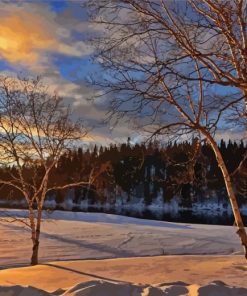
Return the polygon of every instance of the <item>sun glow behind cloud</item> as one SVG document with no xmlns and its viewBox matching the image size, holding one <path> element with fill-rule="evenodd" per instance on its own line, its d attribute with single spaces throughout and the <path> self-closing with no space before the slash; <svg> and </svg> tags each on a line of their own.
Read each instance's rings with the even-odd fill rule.
<svg viewBox="0 0 247 296">
<path fill-rule="evenodd" d="M 55 49 L 57 46 L 57 42 L 52 33 L 53 29 L 45 30 L 47 29 L 44 24 L 43 19 L 35 15 L 35 16 L 27 12 L 22 12 L 17 15 L 7 16 L 1 20 L 0 27 L 0 55 L 10 63 L 20 63 L 27 64 L 36 63 L 38 60 L 42 51 Z"/>
<path fill-rule="evenodd" d="M 84 75 L 85 69 L 84 58 L 88 56 L 92 51 L 91 47 L 83 41 L 82 35 L 87 27 L 82 16 L 73 16 L 74 4 L 71 3 L 66 9 L 59 13 L 51 9 L 49 2 L 36 0 L 35 2 L 24 1 L 16 2 L 0 3 L 0 61 L 4 61 L 0 74 L 15 77 L 19 74 L 32 77 L 41 76 L 44 83 L 48 85 L 50 91 L 55 91 L 64 98 L 66 102 L 81 110 L 82 114 L 77 114 L 77 117 L 82 117 L 91 126 L 90 122 L 104 117 L 104 111 L 98 110 L 92 106 L 85 98 L 91 97 L 92 90 L 86 86 L 80 74 Z M 91 132 L 85 139 L 89 142 L 93 142 L 99 140 L 100 135 L 93 137 Z M 76 68 L 74 72 L 70 68 L 70 73 L 69 78 L 74 81 L 68 80 L 67 69 L 67 65 L 73 65 L 74 67 L 76 62 Z M 77 13 L 80 8 L 79 4 L 75 4 Z M 80 80 L 76 82 L 77 76 L 77 72 Z M 83 15 L 83 10 L 81 10 L 81 15 Z M 85 115 L 85 108 L 87 111 Z"/>
<path fill-rule="evenodd" d="M 80 57 L 85 56 L 91 53 L 92 48 L 81 40 L 72 39 L 72 28 L 66 28 L 64 24 L 59 20 L 57 15 L 49 10 L 45 5 L 32 3 L 28 5 L 24 2 L 22 6 L 11 4 L 4 6 L 0 5 L 0 15 L 1 19 L 0 28 L 0 58 L 1 58 L 14 65 L 19 64 L 31 67 L 33 69 L 38 65 L 42 64 L 45 60 L 48 65 L 52 62 L 51 54 L 60 54 L 71 57 Z"/>
</svg>

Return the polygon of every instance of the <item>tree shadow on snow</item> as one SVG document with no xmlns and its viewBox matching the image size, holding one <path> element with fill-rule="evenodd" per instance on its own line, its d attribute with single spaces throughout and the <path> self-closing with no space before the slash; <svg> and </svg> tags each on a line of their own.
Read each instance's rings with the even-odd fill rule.
<svg viewBox="0 0 247 296">
<path fill-rule="evenodd" d="M 44 263 L 40 265 L 47 266 L 60 269 L 71 272 L 81 275 L 91 277 L 96 279 L 105 280 L 110 282 L 121 283 L 131 284 L 130 282 L 119 280 L 114 279 L 105 277 L 98 275 L 90 273 L 79 271 L 78 270 L 63 266 L 57 265 L 58 264 L 48 263 Z"/>
</svg>

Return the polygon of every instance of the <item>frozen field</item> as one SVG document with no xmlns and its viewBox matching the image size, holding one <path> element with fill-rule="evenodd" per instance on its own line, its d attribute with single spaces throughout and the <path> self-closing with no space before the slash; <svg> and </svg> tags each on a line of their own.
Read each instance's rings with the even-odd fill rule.
<svg viewBox="0 0 247 296">
<path fill-rule="evenodd" d="M 40 243 L 40 261 L 83 259 L 89 259 L 129 257 L 162 255 L 195 254 L 242 254 L 242 249 L 237 235 L 236 230 L 233 226 L 222 226 L 202 225 L 173 223 L 132 218 L 121 216 L 98 213 L 78 213 L 56 211 L 44 218 Z M 0 220 L 0 231 L 1 235 L 0 246 L 0 268 L 25 264 L 29 263 L 31 252 L 31 242 L 29 229 L 18 223 L 7 223 Z M 25 211 L 14 210 L 10 212 L 12 216 L 21 216 L 25 215 Z M 4 217 L 7 213 L 1 209 L 0 216 Z"/>
<path fill-rule="evenodd" d="M 158 256 L 152 257 L 115 259 L 98 260 L 66 261 L 52 262 L 32 267 L 26 267 L 0 270 L 0 295 L 7 296 L 7 295 L 16 296 L 46 296 L 50 295 L 71 296 L 247 296 L 247 281 L 246 283 L 247 269 L 246 262 L 242 256 Z"/>
</svg>

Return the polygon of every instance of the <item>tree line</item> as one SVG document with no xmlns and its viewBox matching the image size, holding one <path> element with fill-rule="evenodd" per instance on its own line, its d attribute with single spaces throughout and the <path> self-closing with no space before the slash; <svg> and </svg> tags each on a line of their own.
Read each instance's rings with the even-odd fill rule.
<svg viewBox="0 0 247 296">
<path fill-rule="evenodd" d="M 217 201 L 227 205 L 228 201 L 224 180 L 213 151 L 207 143 L 201 143 L 198 152 L 194 142 L 174 142 L 163 146 L 157 142 L 130 144 L 130 139 L 125 143 L 105 147 L 96 145 L 91 149 L 84 149 L 80 147 L 76 149 L 71 149 L 62 154 L 52 172 L 49 182 L 58 185 L 62 183 L 69 184 L 79 179 L 85 180 L 86 185 L 74 186 L 74 193 L 71 197 L 71 201 L 75 204 L 79 204 L 83 200 L 87 199 L 89 204 L 102 203 L 115 203 L 116 199 L 124 195 L 128 198 L 123 202 L 130 202 L 134 199 L 143 198 L 146 205 L 151 204 L 158 196 L 162 196 L 163 202 L 169 202 L 174 196 L 178 197 L 180 206 L 185 207 L 191 207 L 194 202 L 204 202 L 216 195 Z M 247 181 L 245 177 L 246 171 L 246 165 L 239 166 L 247 149 L 247 145 L 243 142 L 227 141 L 221 140 L 218 146 L 228 169 L 234 181 L 234 186 L 238 200 L 240 206 L 247 201 Z M 2 200 L 19 200 L 24 197 L 16 190 L 7 185 L 0 188 L 0 195 Z M 57 204 L 62 203 L 68 193 L 69 188 L 57 190 L 46 194 L 54 197 Z M 15 173 L 16 168 L 12 166 L 0 167 L 0 178 L 6 180 Z M 37 169 L 24 162 L 25 174 L 31 177 Z M 98 175 L 90 184 L 86 182 L 96 171 Z"/>
</svg>

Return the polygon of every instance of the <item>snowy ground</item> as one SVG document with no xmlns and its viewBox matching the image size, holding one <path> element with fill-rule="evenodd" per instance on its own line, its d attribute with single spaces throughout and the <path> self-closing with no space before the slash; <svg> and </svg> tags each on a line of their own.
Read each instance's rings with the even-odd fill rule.
<svg viewBox="0 0 247 296">
<path fill-rule="evenodd" d="M 184 224 L 145 220 L 113 215 L 97 213 L 76 213 L 56 211 L 50 215 L 44 218 L 40 246 L 40 260 L 42 264 L 34 267 L 11 268 L 0 270 L 0 296 L 12 295 L 39 296 L 55 295 L 74 296 L 207 296 L 247 296 L 247 268 L 246 261 L 243 256 L 235 256 L 243 253 L 234 227 L 222 226 Z M 0 264 L 1 268 L 27 264 L 31 253 L 30 230 L 17 223 L 7 223 L 0 220 Z M 25 211 L 12 210 L 9 214 L 0 209 L 0 219 L 9 216 L 26 216 Z M 118 258 L 101 260 L 75 260 L 87 258 Z M 176 256 L 153 256 L 174 254 Z"/>
<path fill-rule="evenodd" d="M 111 258 L 145 256 L 163 255 L 194 254 L 242 254 L 242 249 L 234 227 L 205 225 L 184 224 L 145 220 L 114 215 L 98 213 L 79 213 L 55 211 L 44 219 L 42 230 L 40 246 L 40 261 L 83 259 L 93 258 L 97 259 L 102 258 Z M 28 228 L 16 223 L 6 223 L 0 220 L 0 231 L 1 235 L 0 246 L 0 268 L 28 264 L 31 253 L 31 247 L 30 232 Z M 25 215 L 24 211 L 14 210 L 10 212 L 12 216 L 17 216 Z M 4 217 L 7 213 L 3 210 L 0 210 L 0 216 Z"/>
<path fill-rule="evenodd" d="M 247 296 L 247 266 L 243 256 L 181 256 L 171 256 L 132 258 L 97 260 L 90 260 L 58 262 L 51 262 L 36 266 L 1 270 L 0 273 L 0 295 L 3 296 L 9 295 L 14 296 L 41 296 L 54 295 L 87 296 Z M 28 285 L 37 287 L 35 289 L 28 287 L 24 287 Z M 39 288 L 48 292 L 43 292 L 36 289 Z"/>
</svg>

